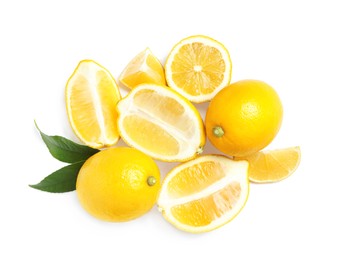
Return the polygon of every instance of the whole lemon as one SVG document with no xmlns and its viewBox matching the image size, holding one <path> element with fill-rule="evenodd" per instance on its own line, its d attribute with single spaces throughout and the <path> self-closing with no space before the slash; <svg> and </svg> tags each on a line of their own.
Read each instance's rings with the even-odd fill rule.
<svg viewBox="0 0 342 260">
<path fill-rule="evenodd" d="M 155 162 L 149 157 L 143 153 L 133 148 L 123 147 L 116 147 L 101 151 L 89 158 L 82 167 L 77 178 L 76 189 L 79 200 L 84 209 L 96 218 L 107 221 L 120 222 L 134 219 L 142 215 L 151 209 L 155 203 L 160 189 L 160 175 L 159 170 Z"/>
<path fill-rule="evenodd" d="M 277 93 L 270 85 L 258 80 L 241 80 L 230 85 L 220 91 L 212 100 L 209 105 L 206 116 L 205 121 L 207 135 L 211 143 L 219 150 L 231 156 L 246 156 L 255 153 L 268 145 L 274 138 L 278 132 L 282 123 L 283 111 L 281 101 Z"/>
</svg>

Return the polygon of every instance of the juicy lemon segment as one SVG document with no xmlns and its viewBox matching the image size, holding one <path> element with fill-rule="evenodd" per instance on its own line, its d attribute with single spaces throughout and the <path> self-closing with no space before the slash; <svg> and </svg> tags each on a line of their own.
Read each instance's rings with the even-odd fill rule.
<svg viewBox="0 0 342 260">
<path fill-rule="evenodd" d="M 213 98 L 221 89 L 229 84 L 231 75 L 231 62 L 228 50 L 219 42 L 206 36 L 198 35 L 184 39 L 174 46 L 167 59 L 165 66 L 166 79 L 169 86 L 177 91 L 191 101 L 198 103 L 207 101 Z"/>
<path fill-rule="evenodd" d="M 225 176 L 223 168 L 220 164 L 214 161 L 204 161 L 196 164 L 191 167 L 189 167 L 179 170 L 178 174 L 173 177 L 169 182 L 167 188 L 168 193 L 171 198 L 177 198 L 187 196 L 195 193 L 207 187 L 221 179 Z M 198 174 L 199 171 L 202 174 Z"/>
<path fill-rule="evenodd" d="M 129 115 L 123 119 L 123 127 L 128 135 L 134 140 L 135 140 L 136 144 L 142 147 L 149 147 L 149 150 L 154 153 L 159 154 L 166 156 L 174 156 L 178 154 L 180 148 L 179 144 L 176 139 L 165 130 L 161 127 L 137 115 Z M 151 137 L 156 140 L 164 142 L 162 146 L 159 142 L 151 142 Z"/>
<path fill-rule="evenodd" d="M 259 152 L 247 157 L 242 158 L 250 163 L 249 173 L 249 177 L 250 181 L 258 183 L 270 183 L 280 181 L 286 178 L 292 174 L 298 167 L 300 163 L 301 158 L 301 154 L 300 147 L 292 147 L 281 149 L 274 150 L 264 151 Z"/>
<path fill-rule="evenodd" d="M 69 79 L 66 86 L 66 104 L 69 120 L 76 135 L 88 146 L 96 148 L 100 148 L 113 145 L 118 141 L 119 137 L 116 121 L 117 119 L 116 104 L 121 97 L 118 88 L 114 79 L 111 75 L 105 68 L 93 61 L 89 60 L 85 60 L 80 62 L 72 75 Z"/>
<path fill-rule="evenodd" d="M 166 85 L 165 77 L 164 73 L 164 69 L 160 62 L 153 54 L 149 48 L 146 49 L 133 58 L 121 74 L 119 79 L 122 84 L 129 88 L 133 88 L 140 84 L 145 83 L 151 83 L 161 85 Z"/>
<path fill-rule="evenodd" d="M 210 225 L 214 218 L 215 219 L 220 218 L 234 207 L 239 199 L 241 191 L 241 185 L 237 182 L 233 182 L 228 185 L 220 190 L 206 197 L 179 205 L 177 205 L 171 208 L 172 215 L 183 224 L 196 227 L 200 227 Z"/>
<path fill-rule="evenodd" d="M 135 88 L 124 98 L 118 103 L 117 108 L 119 114 L 118 123 L 118 127 L 120 135 L 127 144 L 140 150 L 154 158 L 165 161 L 182 161 L 187 160 L 195 156 L 198 151 L 204 146 L 205 140 L 205 136 L 203 123 L 199 113 L 191 103 L 174 91 L 164 86 L 149 84 L 141 84 Z"/>
<path fill-rule="evenodd" d="M 182 230 L 194 233 L 198 233 L 210 231 L 219 227 L 225 224 L 234 218 L 241 210 L 244 206 L 247 200 L 249 192 L 248 169 L 248 162 L 243 160 L 239 161 L 234 161 L 226 157 L 218 155 L 204 155 L 175 167 L 166 175 L 157 203 L 159 208 L 165 218 L 173 225 Z"/>
</svg>

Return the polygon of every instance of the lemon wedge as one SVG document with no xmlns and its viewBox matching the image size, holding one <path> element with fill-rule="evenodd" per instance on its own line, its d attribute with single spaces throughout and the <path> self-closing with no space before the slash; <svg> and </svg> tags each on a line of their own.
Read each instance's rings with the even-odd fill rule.
<svg viewBox="0 0 342 260">
<path fill-rule="evenodd" d="M 69 79 L 66 85 L 65 98 L 66 96 L 66 105 L 68 117 L 73 130 L 78 137 L 82 141 L 87 145 L 94 148 L 101 148 L 111 146 L 117 142 L 119 138 L 119 134 L 117 128 L 117 119 L 116 104 L 121 97 L 115 80 L 107 69 L 92 60 L 83 60 L 78 65 L 74 72 Z"/>
<path fill-rule="evenodd" d="M 257 183 L 271 183 L 280 181 L 290 176 L 298 168 L 301 159 L 301 155 L 300 146 L 290 147 L 281 149 L 261 151 L 256 153 L 249 156 L 240 158 L 240 159 L 247 160 L 250 164 L 249 173 L 249 177 L 250 181 Z"/>
<path fill-rule="evenodd" d="M 169 172 L 163 181 L 157 204 L 165 219 L 178 228 L 187 232 L 196 233 L 207 232 L 222 226 L 232 220 L 243 208 L 247 200 L 249 192 L 248 169 L 248 161 L 234 161 L 224 156 L 218 155 L 204 155 L 177 166 Z"/>
<path fill-rule="evenodd" d="M 145 83 L 151 83 L 161 85 L 166 85 L 165 77 L 164 73 L 164 69 L 162 65 L 159 60 L 155 57 L 149 48 L 146 49 L 134 57 L 125 68 L 121 74 L 119 80 L 122 84 L 129 88 L 133 88 L 140 84 Z"/>
<path fill-rule="evenodd" d="M 127 144 L 139 150 L 156 159 L 164 161 L 183 161 L 191 159 L 203 151 L 203 147 L 205 143 L 205 135 L 203 122 L 199 113 L 193 105 L 183 97 L 171 89 L 165 86 L 150 84 L 141 84 L 130 91 L 129 94 L 118 103 L 117 108 L 119 114 L 118 121 L 118 129 L 121 137 Z"/>
</svg>

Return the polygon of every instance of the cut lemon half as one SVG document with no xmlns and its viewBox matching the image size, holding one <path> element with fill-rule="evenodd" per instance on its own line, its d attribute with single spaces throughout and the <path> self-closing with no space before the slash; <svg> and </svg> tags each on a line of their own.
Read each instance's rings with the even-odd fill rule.
<svg viewBox="0 0 342 260">
<path fill-rule="evenodd" d="M 116 123 L 117 119 L 116 104 L 120 98 L 120 94 L 116 82 L 109 72 L 102 66 L 91 60 L 83 60 L 78 65 L 74 72 L 69 79 L 66 86 L 66 104 L 68 117 L 75 134 L 87 145 L 94 148 L 101 148 L 110 146 L 118 142 L 119 136 Z"/>
<path fill-rule="evenodd" d="M 151 83 L 159 85 L 166 85 L 164 70 L 162 65 L 159 60 L 155 57 L 149 48 L 146 49 L 133 58 L 126 67 L 121 74 L 119 79 L 122 84 L 129 88 L 133 88 L 140 84 L 145 83 Z"/>
<path fill-rule="evenodd" d="M 182 230 L 194 233 L 198 233 L 210 231 L 219 227 L 232 220 L 243 208 L 247 200 L 249 192 L 248 169 L 248 161 L 234 161 L 224 156 L 218 155 L 204 155 L 192 160 L 177 166 L 168 173 L 163 182 L 157 203 L 159 208 L 166 220 L 178 228 Z"/>
<path fill-rule="evenodd" d="M 147 154 L 156 159 L 164 161 L 183 161 L 191 159 L 203 151 L 203 147 L 205 143 L 204 125 L 199 113 L 193 105 L 187 100 L 171 89 L 165 86 L 150 84 L 141 84 L 129 92 L 129 94 L 118 103 L 117 108 L 119 114 L 118 123 L 118 129 L 123 140 L 129 145 Z"/>
<path fill-rule="evenodd" d="M 207 36 L 198 35 L 186 38 L 182 40 L 173 47 L 166 61 L 165 70 L 166 80 L 169 86 L 191 101 L 197 103 L 199 103 L 211 100 L 219 91 L 230 83 L 232 66 L 229 53 L 225 46 L 217 41 Z"/>
<path fill-rule="evenodd" d="M 296 146 L 298 147 L 293 147 L 281 149 L 266 151 L 261 151 L 247 157 L 242 158 L 250 163 L 249 173 L 249 177 L 250 181 L 258 183 L 270 183 L 280 181 L 286 178 L 292 174 L 298 167 L 300 163 L 301 158 L 301 154 L 300 147 Z"/>
</svg>

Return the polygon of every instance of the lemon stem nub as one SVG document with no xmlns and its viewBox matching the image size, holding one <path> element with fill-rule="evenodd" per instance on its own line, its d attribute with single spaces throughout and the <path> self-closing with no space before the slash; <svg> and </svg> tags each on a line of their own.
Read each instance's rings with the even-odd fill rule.
<svg viewBox="0 0 342 260">
<path fill-rule="evenodd" d="M 204 149 L 203 146 L 199 146 L 201 147 L 198 147 L 197 151 L 196 149 L 196 154 L 200 154 L 203 153 Z"/>
<path fill-rule="evenodd" d="M 215 126 L 212 131 L 215 136 L 218 137 L 222 137 L 224 134 L 224 129 L 223 131 L 222 127 L 218 126 Z"/>
<path fill-rule="evenodd" d="M 147 178 L 147 182 L 149 186 L 152 186 L 156 184 L 156 178 L 154 176 L 150 176 Z"/>
</svg>

